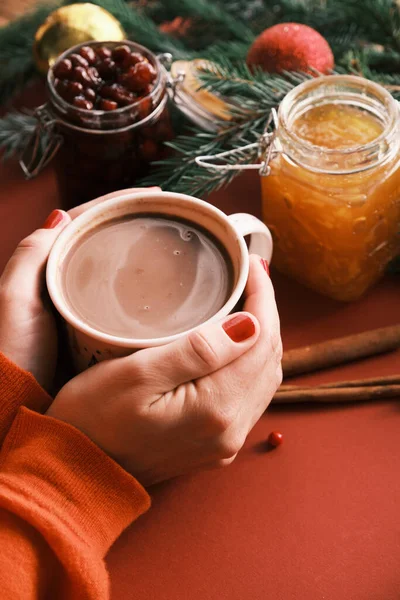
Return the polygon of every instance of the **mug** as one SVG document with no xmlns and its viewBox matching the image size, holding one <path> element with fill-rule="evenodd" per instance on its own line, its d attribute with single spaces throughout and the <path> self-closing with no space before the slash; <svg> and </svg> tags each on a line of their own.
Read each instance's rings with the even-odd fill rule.
<svg viewBox="0 0 400 600">
<path fill-rule="evenodd" d="M 103 360 L 126 356 L 140 349 L 166 344 L 200 327 L 203 323 L 189 330 L 165 337 L 150 339 L 122 338 L 99 331 L 85 322 L 71 310 L 67 303 L 63 289 L 62 267 L 64 259 L 75 243 L 92 230 L 111 220 L 133 215 L 153 213 L 167 217 L 189 221 L 207 231 L 223 245 L 231 259 L 234 272 L 234 282 L 231 295 L 223 307 L 205 322 L 210 323 L 223 319 L 235 308 L 245 289 L 249 270 L 249 253 L 256 253 L 270 262 L 273 248 L 272 237 L 267 227 L 258 219 L 250 214 L 240 213 L 229 216 L 207 202 L 187 195 L 169 192 L 155 191 L 133 191 L 119 195 L 94 206 L 73 220 L 62 232 L 56 241 L 49 255 L 46 274 L 47 286 L 52 302 L 65 321 L 71 355 L 75 369 L 79 372 Z M 251 236 L 248 249 L 244 237 Z"/>
</svg>

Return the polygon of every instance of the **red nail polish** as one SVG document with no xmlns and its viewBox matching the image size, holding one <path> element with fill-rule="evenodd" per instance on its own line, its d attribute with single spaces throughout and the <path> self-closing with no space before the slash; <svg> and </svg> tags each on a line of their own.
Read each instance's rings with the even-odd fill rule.
<svg viewBox="0 0 400 600">
<path fill-rule="evenodd" d="M 261 263 L 264 269 L 269 276 L 270 274 L 268 261 L 264 259 L 261 259 Z"/>
<path fill-rule="evenodd" d="M 56 209 L 48 216 L 45 222 L 41 228 L 48 229 L 54 228 L 61 223 L 64 218 L 64 212 L 60 210 Z"/>
<path fill-rule="evenodd" d="M 227 335 L 236 343 L 240 343 L 253 336 L 255 332 L 255 325 L 253 321 L 248 315 L 239 314 L 234 316 L 229 320 L 225 322 L 222 326 Z"/>
</svg>

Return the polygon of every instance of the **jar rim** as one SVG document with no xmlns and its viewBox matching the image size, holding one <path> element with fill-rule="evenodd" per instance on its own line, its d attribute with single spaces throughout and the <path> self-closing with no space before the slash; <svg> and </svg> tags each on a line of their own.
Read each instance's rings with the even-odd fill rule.
<svg viewBox="0 0 400 600">
<path fill-rule="evenodd" d="M 395 139 L 398 126 L 400 113 L 398 104 L 391 94 L 380 84 L 359 76 L 334 74 L 309 79 L 297 86 L 287 94 L 281 103 L 278 110 L 278 126 L 290 148 L 288 152 L 283 149 L 283 153 L 296 162 L 300 162 L 292 156 L 290 150 L 304 153 L 321 152 L 329 159 L 333 157 L 346 157 L 350 159 L 358 153 L 361 158 L 359 167 L 355 162 L 351 169 L 343 171 L 334 171 L 339 174 L 345 172 L 354 172 L 368 169 L 376 165 L 379 157 L 379 165 L 387 156 L 387 152 L 381 149 L 388 145 L 388 140 Z M 383 131 L 371 141 L 364 144 L 356 145 L 349 148 L 334 149 L 317 145 L 299 136 L 291 129 L 290 112 L 293 107 L 300 98 L 319 88 L 323 88 L 346 85 L 354 86 L 354 99 L 356 93 L 366 101 L 368 91 L 374 95 L 376 104 L 380 106 L 382 115 L 385 108 L 386 120 L 382 123 Z M 364 165 L 366 157 L 372 158 L 375 150 L 376 160 L 374 164 Z M 307 99 L 309 103 L 318 98 L 324 99 L 325 93 L 318 96 L 311 96 Z M 328 170 L 318 167 L 312 170 L 319 172 L 324 172 Z M 355 101 L 346 103 L 356 105 Z M 367 110 L 368 106 L 361 106 Z"/>
<path fill-rule="evenodd" d="M 156 55 L 145 47 L 129 40 L 115 41 L 92 41 L 90 40 L 71 47 L 61 54 L 48 71 L 47 76 L 47 85 L 50 91 L 51 96 L 56 98 L 58 103 L 63 110 L 67 111 L 73 108 L 77 115 L 99 117 L 112 113 L 113 116 L 117 117 L 121 116 L 139 106 L 146 99 L 152 99 L 159 91 L 160 86 L 165 78 L 165 74 L 162 66 Z M 133 49 L 142 53 L 146 58 L 150 58 L 152 65 L 157 69 L 157 78 L 150 93 L 143 97 L 139 100 L 128 105 L 111 111 L 106 111 L 98 109 L 90 110 L 77 107 L 64 100 L 58 93 L 55 87 L 54 82 L 55 78 L 54 73 L 54 68 L 59 62 L 84 46 L 97 47 L 97 46 L 110 45 L 124 45 L 128 45 Z"/>
</svg>

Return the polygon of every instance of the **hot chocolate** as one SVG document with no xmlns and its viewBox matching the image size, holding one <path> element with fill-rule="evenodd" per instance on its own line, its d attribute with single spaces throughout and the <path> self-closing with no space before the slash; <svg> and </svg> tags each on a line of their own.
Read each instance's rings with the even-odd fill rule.
<svg viewBox="0 0 400 600">
<path fill-rule="evenodd" d="M 207 320 L 220 310 L 233 292 L 233 270 L 230 258 L 221 244 L 197 225 L 180 219 L 173 220 L 157 214 L 142 214 L 111 220 L 87 233 L 71 248 L 63 262 L 62 276 L 65 299 L 76 316 L 95 329 L 108 334 L 125 338 L 147 339 L 169 336 L 192 328 Z"/>
</svg>

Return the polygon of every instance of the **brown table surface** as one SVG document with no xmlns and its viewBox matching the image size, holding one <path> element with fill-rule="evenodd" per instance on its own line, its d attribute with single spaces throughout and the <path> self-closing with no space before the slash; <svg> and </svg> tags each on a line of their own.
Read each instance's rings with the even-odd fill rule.
<svg viewBox="0 0 400 600">
<path fill-rule="evenodd" d="M 114 600 L 400 600 L 400 407 L 397 401 L 381 401 L 368 404 L 282 407 L 271 408 L 253 430 L 235 463 L 225 470 L 201 473 L 169 482 L 152 490 L 153 505 L 151 510 L 124 533 L 111 550 L 108 557 Z M 286 349 L 368 329 L 398 323 L 400 307 L 400 279 L 388 278 L 371 291 L 362 301 L 347 305 L 334 302 L 313 293 L 272 271 L 281 318 L 284 345 Z M 35 180 L 25 183 L 16 163 L 0 165 L 0 272 L 19 239 L 42 224 L 48 213 L 59 204 L 53 171 L 49 168 Z M 398 373 L 400 369 L 400 351 L 307 377 L 303 381 L 318 382 Z M 258 179 L 254 177 L 239 180 L 213 200 L 227 212 L 248 211 L 259 213 Z M 270 431 L 276 429 L 283 432 L 286 441 L 278 450 L 266 452 L 265 441 Z"/>
</svg>

